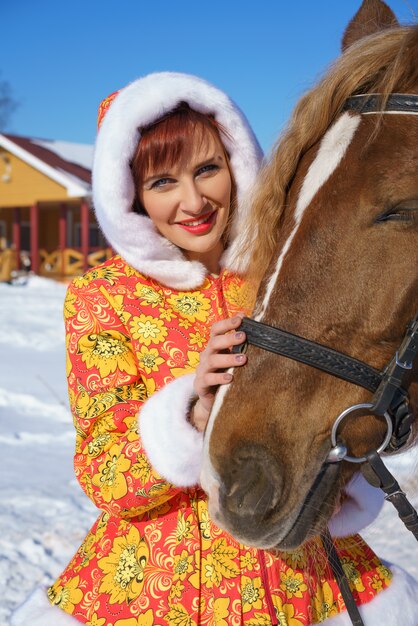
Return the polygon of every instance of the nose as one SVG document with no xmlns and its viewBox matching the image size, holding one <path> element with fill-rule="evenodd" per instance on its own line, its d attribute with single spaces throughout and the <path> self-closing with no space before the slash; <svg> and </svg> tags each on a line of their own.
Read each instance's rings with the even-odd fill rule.
<svg viewBox="0 0 418 626">
<path fill-rule="evenodd" d="M 186 213 L 193 215 L 198 215 L 207 203 L 207 200 L 194 180 L 192 181 L 185 181 L 180 188 L 181 195 L 180 200 L 180 208 Z"/>
<path fill-rule="evenodd" d="M 251 444 L 243 447 L 236 453 L 227 479 L 220 491 L 220 504 L 228 518 L 241 519 L 242 523 L 248 516 L 253 522 L 264 518 L 276 508 L 281 496 L 283 485 L 282 472 L 279 462 L 263 447 L 256 447 Z"/>
</svg>

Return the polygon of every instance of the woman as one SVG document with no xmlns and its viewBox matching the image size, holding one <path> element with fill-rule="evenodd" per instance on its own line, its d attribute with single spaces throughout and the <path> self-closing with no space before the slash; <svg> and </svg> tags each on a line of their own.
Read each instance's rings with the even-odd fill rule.
<svg viewBox="0 0 418 626">
<path fill-rule="evenodd" d="M 23 608 L 13 624 L 74 624 L 77 620 L 90 626 L 121 626 L 267 624 L 305 625 L 345 611 L 318 540 L 295 553 L 282 556 L 242 546 L 212 523 L 207 510 L 207 497 L 199 487 L 200 458 L 204 430 L 217 386 L 231 381 L 230 367 L 244 365 L 246 356 L 231 354 L 230 348 L 243 340 L 242 334 L 233 332 L 240 324 L 240 312 L 249 308 L 243 280 L 226 268 L 239 243 L 238 234 L 247 210 L 243 198 L 255 180 L 261 157 L 259 146 L 241 111 L 222 92 L 196 77 L 162 72 L 138 80 L 103 102 L 93 170 L 94 204 L 98 219 L 110 244 L 119 254 L 71 283 L 65 302 L 70 403 L 77 432 L 75 469 L 78 481 L 102 513 L 68 566 L 48 592 L 51 608 L 41 597 L 38 609 Z M 340 554 L 351 567 L 358 603 L 366 602 L 389 583 L 390 574 L 359 538 L 351 538 L 340 544 Z"/>
</svg>

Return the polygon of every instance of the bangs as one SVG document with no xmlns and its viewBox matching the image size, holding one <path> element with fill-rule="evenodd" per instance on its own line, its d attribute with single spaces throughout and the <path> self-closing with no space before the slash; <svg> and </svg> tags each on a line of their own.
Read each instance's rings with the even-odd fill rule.
<svg viewBox="0 0 418 626">
<path fill-rule="evenodd" d="M 164 173 L 175 167 L 181 167 L 187 165 L 196 153 L 204 147 L 209 149 L 213 141 L 222 143 L 221 134 L 228 138 L 227 133 L 219 123 L 212 117 L 193 110 L 187 104 L 182 103 L 173 111 L 155 123 L 141 130 L 141 136 L 131 166 L 136 189 L 140 186 L 147 176 L 153 173 Z"/>
</svg>

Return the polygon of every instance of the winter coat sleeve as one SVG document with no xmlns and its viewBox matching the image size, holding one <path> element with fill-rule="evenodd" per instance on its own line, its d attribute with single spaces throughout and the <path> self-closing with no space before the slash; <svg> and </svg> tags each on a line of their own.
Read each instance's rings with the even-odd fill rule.
<svg viewBox="0 0 418 626">
<path fill-rule="evenodd" d="M 83 279 L 76 279 L 68 289 L 64 309 L 66 327 L 67 369 L 70 404 L 77 435 L 74 465 L 77 478 L 85 492 L 99 508 L 111 514 L 127 518 L 138 516 L 165 503 L 184 487 L 196 485 L 200 462 L 201 436 L 185 419 L 191 399 L 192 385 L 178 379 L 172 382 L 173 389 L 180 389 L 181 402 L 169 402 L 165 388 L 155 394 L 155 382 L 141 371 L 126 328 L 122 302 L 116 298 L 110 301 L 106 290 L 93 280 L 83 285 Z M 144 425 L 144 433 L 159 467 L 157 441 L 161 438 L 160 455 L 164 456 L 164 450 L 179 449 L 180 441 L 177 429 L 181 424 L 187 435 L 180 447 L 180 454 L 171 455 L 171 461 L 161 463 L 165 478 L 159 473 L 149 456 L 138 431 L 138 417 L 150 395 L 154 395 Z M 179 484 L 175 487 L 169 480 L 177 480 Z M 188 480 L 182 480 L 190 469 Z"/>
</svg>

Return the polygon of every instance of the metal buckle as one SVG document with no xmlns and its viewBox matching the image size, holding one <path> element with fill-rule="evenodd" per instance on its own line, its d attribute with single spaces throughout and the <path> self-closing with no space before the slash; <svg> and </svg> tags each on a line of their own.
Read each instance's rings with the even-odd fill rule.
<svg viewBox="0 0 418 626">
<path fill-rule="evenodd" d="M 396 366 L 397 365 L 403 369 L 407 370 L 411 370 L 413 366 L 412 362 L 409 363 L 405 362 L 401 362 L 399 359 L 399 354 L 397 350 L 395 357 L 396 362 Z"/>
<path fill-rule="evenodd" d="M 338 429 L 342 421 L 353 412 L 361 411 L 362 414 L 373 414 L 370 410 L 375 406 L 371 403 L 365 403 L 361 404 L 353 405 L 343 411 L 335 420 L 331 433 L 331 438 L 332 448 L 328 455 L 326 462 L 333 463 L 343 460 L 354 463 L 363 463 L 367 461 L 367 457 L 357 457 L 349 455 L 346 447 L 342 444 L 338 442 L 337 437 Z M 389 444 L 392 436 L 393 426 L 391 418 L 388 412 L 384 412 L 383 416 L 386 420 L 387 426 L 387 432 L 384 440 L 381 445 L 377 450 L 378 453 L 383 452 Z"/>
</svg>

